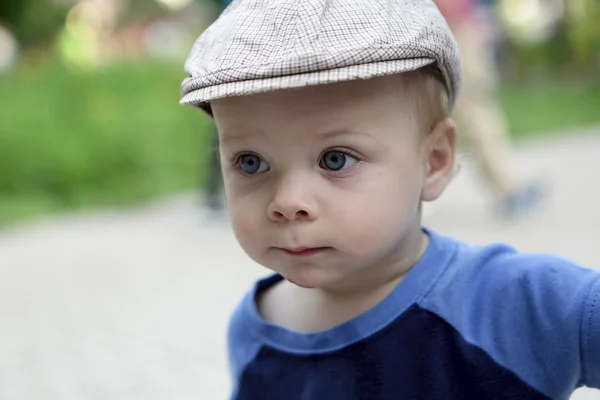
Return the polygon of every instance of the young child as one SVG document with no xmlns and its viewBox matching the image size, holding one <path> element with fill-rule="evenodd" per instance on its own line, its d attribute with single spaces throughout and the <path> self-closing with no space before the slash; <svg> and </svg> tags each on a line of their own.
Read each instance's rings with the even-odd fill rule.
<svg viewBox="0 0 600 400">
<path fill-rule="evenodd" d="M 521 254 L 503 244 L 476 248 L 421 227 L 421 202 L 436 200 L 452 179 L 455 168 L 456 127 L 449 117 L 460 85 L 460 62 L 457 47 L 447 25 L 432 0 L 235 0 L 195 44 L 185 67 L 190 76 L 182 84 L 182 104 L 198 106 L 213 116 L 218 128 L 228 208 L 236 237 L 248 256 L 276 273 L 257 283 L 240 304 L 231 320 L 228 337 L 234 399 L 567 399 L 578 386 L 600 387 L 600 274 L 553 256 Z"/>
</svg>

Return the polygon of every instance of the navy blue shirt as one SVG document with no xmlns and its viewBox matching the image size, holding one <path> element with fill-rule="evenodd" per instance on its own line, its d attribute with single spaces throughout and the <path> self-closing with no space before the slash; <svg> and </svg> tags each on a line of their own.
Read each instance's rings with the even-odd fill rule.
<svg viewBox="0 0 600 400">
<path fill-rule="evenodd" d="M 554 256 L 522 254 L 505 245 L 474 247 L 428 231 L 431 239 L 427 250 L 419 262 L 384 300 L 373 308 L 345 323 L 319 333 L 299 333 L 264 321 L 258 313 L 255 303 L 256 293 L 283 279 L 277 274 L 258 282 L 238 307 L 231 320 L 228 335 L 229 357 L 234 384 L 232 399 L 330 400 L 379 399 L 568 399 L 574 390 L 583 385 L 600 389 L 600 273 L 580 267 L 568 261 Z"/>
</svg>

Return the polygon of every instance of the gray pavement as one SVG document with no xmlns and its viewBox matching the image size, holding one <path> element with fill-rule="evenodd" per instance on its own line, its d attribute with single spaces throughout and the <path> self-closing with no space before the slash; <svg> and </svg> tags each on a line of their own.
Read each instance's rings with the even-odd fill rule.
<svg viewBox="0 0 600 400">
<path fill-rule="evenodd" d="M 229 380 L 224 352 L 224 332 L 229 313 L 251 282 L 267 272 L 248 260 L 238 247 L 225 220 L 212 219 L 196 205 L 193 196 L 184 196 L 171 201 L 133 209 L 57 216 L 0 231 L 0 400 L 143 399 L 224 399 L 229 391 Z M 489 212 L 488 201 L 467 160 L 463 160 L 463 170 L 440 201 L 426 210 L 426 224 L 439 231 L 473 243 L 504 241 L 526 251 L 553 252 L 600 269 L 600 254 L 596 248 L 600 234 L 600 183 L 597 160 L 600 155 L 600 129 L 585 134 L 569 135 L 557 140 L 524 144 L 518 148 L 518 166 L 526 176 L 546 178 L 553 192 L 548 204 L 532 217 L 517 223 L 496 221 Z M 600 393 L 582 389 L 573 398 L 580 400 L 600 399 Z"/>
</svg>

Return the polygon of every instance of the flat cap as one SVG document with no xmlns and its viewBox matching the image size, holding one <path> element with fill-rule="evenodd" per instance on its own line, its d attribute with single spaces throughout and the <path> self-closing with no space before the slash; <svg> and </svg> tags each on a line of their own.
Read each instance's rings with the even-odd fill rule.
<svg viewBox="0 0 600 400">
<path fill-rule="evenodd" d="M 432 0 L 235 0 L 196 41 L 184 66 L 188 76 L 181 85 L 181 104 L 198 106 L 211 114 L 210 101 L 221 98 L 248 95 L 262 92 L 370 78 L 412 71 L 429 65 L 437 68 L 448 93 L 451 109 L 455 103 L 461 79 L 461 62 L 456 42 L 445 20 Z"/>
</svg>

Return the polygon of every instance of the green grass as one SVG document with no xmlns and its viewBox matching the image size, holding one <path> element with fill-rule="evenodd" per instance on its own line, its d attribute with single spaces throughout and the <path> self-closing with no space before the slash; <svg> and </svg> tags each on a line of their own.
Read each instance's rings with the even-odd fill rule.
<svg viewBox="0 0 600 400">
<path fill-rule="evenodd" d="M 202 150 L 207 148 L 210 121 L 197 110 L 178 105 L 179 95 L 178 88 L 184 74 L 179 66 L 159 65 L 120 65 L 92 74 L 73 74 L 55 63 L 44 68 L 22 67 L 18 72 L 0 77 L 0 210 L 0 225 L 56 210 L 142 202 L 155 197 L 197 186 L 203 178 L 201 168 Z"/>
<path fill-rule="evenodd" d="M 61 210 L 140 203 L 164 195 L 197 187 L 205 180 L 205 168 L 212 129 L 210 121 L 200 111 L 178 105 L 180 83 L 184 75 L 181 66 L 157 64 L 123 64 L 89 74 L 68 72 L 57 63 L 49 62 L 44 65 L 23 65 L 11 74 L 0 75 L 0 221 L 2 225 Z M 513 132 L 516 138 L 552 133 L 576 126 L 600 124 L 600 82 L 571 82 L 546 80 L 534 83 L 507 83 L 500 94 L 501 101 L 508 115 Z"/>
<path fill-rule="evenodd" d="M 504 85 L 500 95 L 501 103 L 508 117 L 513 136 L 517 139 L 534 136 L 557 134 L 569 129 L 600 124 L 600 79 L 583 81 L 560 79 L 532 82 L 508 83 Z"/>
</svg>

